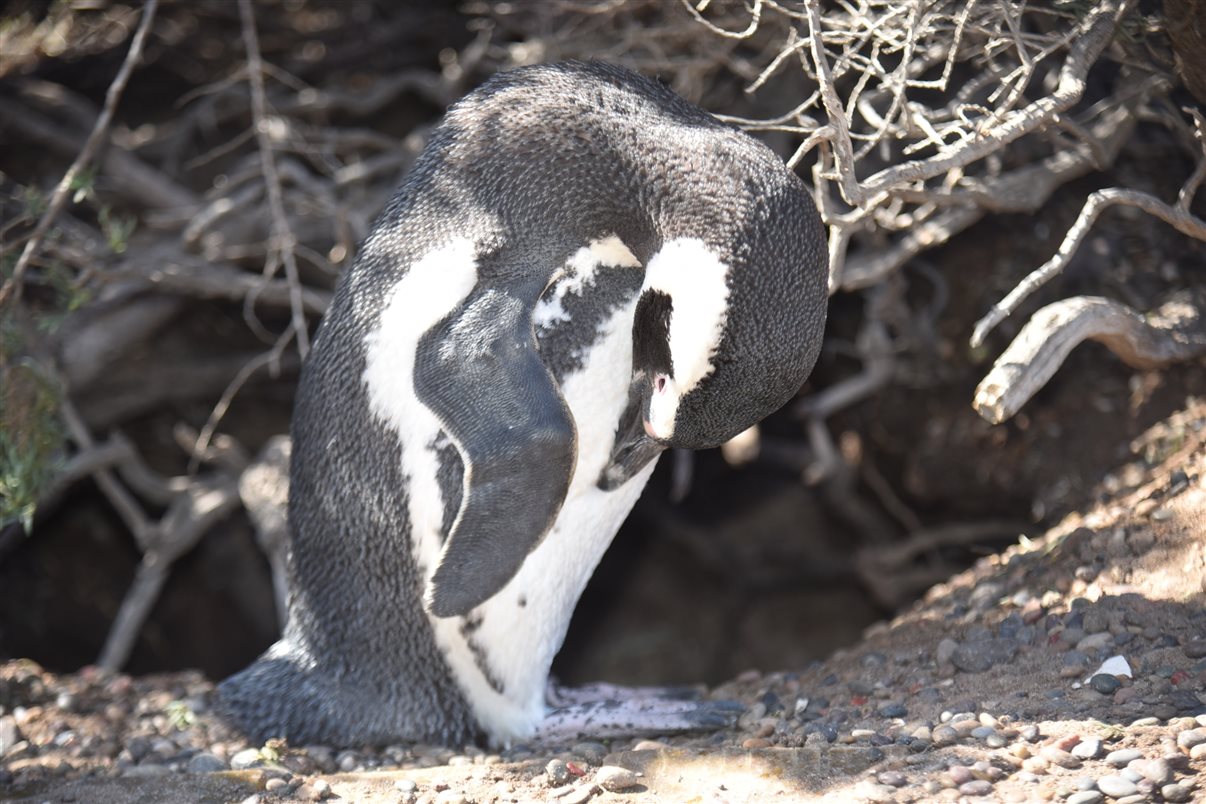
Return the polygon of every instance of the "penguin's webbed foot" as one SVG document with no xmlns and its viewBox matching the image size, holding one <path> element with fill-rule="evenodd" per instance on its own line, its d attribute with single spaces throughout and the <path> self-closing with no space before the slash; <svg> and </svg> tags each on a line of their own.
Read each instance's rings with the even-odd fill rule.
<svg viewBox="0 0 1206 804">
<path fill-rule="evenodd" d="M 547 682 L 545 700 L 550 708 L 558 709 L 579 705 L 606 702 L 667 700 L 688 701 L 698 701 L 702 699 L 702 688 L 688 685 L 674 686 L 651 686 L 629 687 L 600 682 L 576 686 L 564 686 L 551 677 Z"/>
<path fill-rule="evenodd" d="M 534 743 L 550 745 L 563 744 L 586 737 L 598 738 L 642 737 L 689 732 L 714 731 L 733 727 L 744 708 L 740 703 L 728 701 L 690 700 L 660 697 L 629 697 L 625 699 L 598 700 L 565 706 L 551 710 L 538 727 L 533 739 Z"/>
</svg>

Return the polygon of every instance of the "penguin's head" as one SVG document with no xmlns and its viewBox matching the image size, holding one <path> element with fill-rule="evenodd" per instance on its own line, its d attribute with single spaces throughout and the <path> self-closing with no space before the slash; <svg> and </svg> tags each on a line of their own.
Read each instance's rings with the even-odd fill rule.
<svg viewBox="0 0 1206 804">
<path fill-rule="evenodd" d="M 628 405 L 620 422 L 611 460 L 598 481 L 601 488 L 616 488 L 665 448 L 703 449 L 718 446 L 775 411 L 794 396 L 807 378 L 819 353 L 826 315 L 827 258 L 821 221 L 803 185 L 796 180 L 765 189 L 729 226 L 711 226 L 702 236 L 680 235 L 665 239 L 649 260 L 633 318 L 633 368 Z"/>
</svg>

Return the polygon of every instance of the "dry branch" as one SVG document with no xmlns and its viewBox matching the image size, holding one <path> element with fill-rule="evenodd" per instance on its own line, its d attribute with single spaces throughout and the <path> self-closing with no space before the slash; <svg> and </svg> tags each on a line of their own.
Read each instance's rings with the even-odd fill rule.
<svg viewBox="0 0 1206 804">
<path fill-rule="evenodd" d="M 129 50 L 114 80 L 107 91 L 104 105 L 82 149 L 57 185 L 45 211 L 39 220 L 25 246 L 9 278 L 0 289 L 0 305 L 19 298 L 24 274 L 47 231 L 65 204 L 76 180 L 84 169 L 89 165 L 107 132 L 118 103 L 134 67 L 140 59 L 146 37 L 158 7 L 158 0 L 147 0 L 139 26 L 134 36 Z"/>
<path fill-rule="evenodd" d="M 1100 297 L 1076 297 L 1051 304 L 1036 313 L 997 361 L 976 390 L 973 406 L 980 415 L 993 424 L 999 424 L 1012 416 L 1049 381 L 1075 346 L 1087 339 L 1101 342 L 1125 363 L 1139 369 L 1156 368 L 1206 355 L 1206 326 L 1200 305 L 1181 300 L 1167 303 L 1147 319 L 1125 305 Z"/>
</svg>

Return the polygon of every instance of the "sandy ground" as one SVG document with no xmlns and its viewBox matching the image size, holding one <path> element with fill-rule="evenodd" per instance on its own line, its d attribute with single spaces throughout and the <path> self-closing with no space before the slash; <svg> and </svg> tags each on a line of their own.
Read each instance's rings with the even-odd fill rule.
<svg viewBox="0 0 1206 804">
<path fill-rule="evenodd" d="M 519 748 L 494 755 L 472 746 L 456 750 L 411 745 L 340 752 L 320 747 L 250 746 L 207 713 L 211 685 L 196 674 L 133 678 L 86 671 L 57 677 L 28 662 L 8 662 L 0 671 L 0 800 L 27 802 L 365 801 L 374 802 L 919 801 L 1204 801 L 1206 789 L 1206 403 L 1193 402 L 1134 442 L 1134 459 L 1110 473 L 1094 498 L 1038 539 L 1023 541 L 939 585 L 897 619 L 871 627 L 859 644 L 802 670 L 764 674 L 752 671 L 707 692 L 708 697 L 737 700 L 746 706 L 736 728 L 716 734 L 578 744 L 551 751 Z"/>
</svg>

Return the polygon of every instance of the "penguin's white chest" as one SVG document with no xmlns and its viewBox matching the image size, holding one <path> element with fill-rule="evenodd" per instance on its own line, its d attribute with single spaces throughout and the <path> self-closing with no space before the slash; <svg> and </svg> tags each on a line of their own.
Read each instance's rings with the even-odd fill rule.
<svg viewBox="0 0 1206 804">
<path fill-rule="evenodd" d="M 436 641 L 475 715 L 490 734 L 500 739 L 528 737 L 545 716 L 545 689 L 550 665 L 562 642 L 575 606 L 592 573 L 647 481 L 655 461 L 619 488 L 604 492 L 595 485 L 610 456 L 618 423 L 625 406 L 632 373 L 632 331 L 635 296 L 619 300 L 592 332 L 577 332 L 576 368 L 563 376 L 559 387 L 576 424 L 577 438 L 576 465 L 566 499 L 549 534 L 526 558 L 517 574 L 498 593 L 463 617 L 429 618 Z M 443 545 L 441 527 L 445 505 L 436 477 L 438 448 L 446 440 L 436 417 L 400 384 L 412 377 L 414 349 L 423 332 L 468 294 L 477 278 L 472 252 L 458 242 L 415 264 L 393 295 L 381 328 L 370 342 L 368 380 L 378 414 L 394 423 L 401 437 L 403 470 L 407 477 L 412 546 L 417 567 L 428 577 L 438 564 Z M 577 251 L 535 310 L 533 324 L 537 330 L 572 324 L 564 306 L 571 296 L 592 292 L 601 265 L 639 271 L 641 265 L 618 238 L 607 237 Z M 434 293 L 441 304 L 425 303 Z"/>
<path fill-rule="evenodd" d="M 564 504 L 548 536 L 528 555 L 518 573 L 502 590 L 464 618 L 431 619 L 438 639 L 477 717 L 492 735 L 529 736 L 545 715 L 545 691 L 549 667 L 562 643 L 575 606 L 597 564 L 639 496 L 654 467 L 655 461 L 618 489 L 605 493 L 595 483 L 609 460 L 617 424 L 625 406 L 632 371 L 631 332 L 635 298 L 616 309 L 600 326 L 595 341 L 584 350 L 581 368 L 562 379 L 561 390 L 577 425 L 578 448 L 575 472 Z"/>
</svg>

